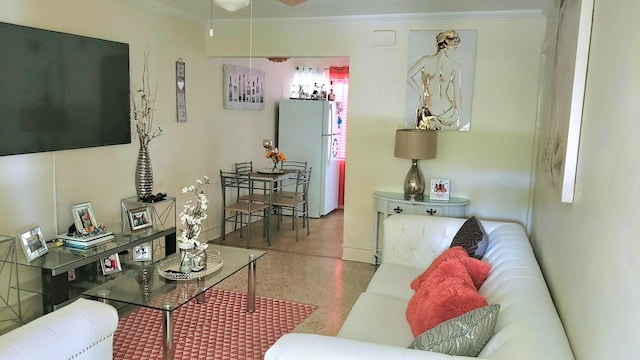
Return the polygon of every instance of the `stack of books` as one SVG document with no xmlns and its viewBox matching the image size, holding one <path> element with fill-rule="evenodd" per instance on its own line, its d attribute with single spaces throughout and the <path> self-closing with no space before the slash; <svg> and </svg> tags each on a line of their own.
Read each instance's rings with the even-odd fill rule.
<svg viewBox="0 0 640 360">
<path fill-rule="evenodd" d="M 114 234 L 111 232 L 106 232 L 106 233 L 90 236 L 85 237 L 66 234 L 60 234 L 56 237 L 60 240 L 63 240 L 66 246 L 76 248 L 83 249 L 103 243 L 111 240 L 115 238 Z"/>
</svg>

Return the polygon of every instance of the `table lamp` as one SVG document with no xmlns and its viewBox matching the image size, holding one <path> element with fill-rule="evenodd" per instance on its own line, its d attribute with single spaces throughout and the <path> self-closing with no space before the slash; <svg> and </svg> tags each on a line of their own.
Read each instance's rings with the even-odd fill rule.
<svg viewBox="0 0 640 360">
<path fill-rule="evenodd" d="M 413 129 L 398 129 L 396 131 L 394 156 L 412 160 L 412 165 L 404 180 L 404 197 L 406 200 L 419 201 L 423 199 L 424 190 L 426 186 L 424 177 L 418 166 L 418 160 L 435 158 L 437 143 L 436 131 L 431 130 Z"/>
</svg>

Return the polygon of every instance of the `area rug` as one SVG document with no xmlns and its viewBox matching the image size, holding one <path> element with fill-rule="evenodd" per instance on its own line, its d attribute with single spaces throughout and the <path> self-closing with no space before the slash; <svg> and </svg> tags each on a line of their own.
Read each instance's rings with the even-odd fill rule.
<svg viewBox="0 0 640 360">
<path fill-rule="evenodd" d="M 256 313 L 246 313 L 246 293 L 212 288 L 207 291 L 207 303 L 199 304 L 194 300 L 174 312 L 174 334 L 175 360 L 212 359 L 234 360 L 239 359 L 263 359 L 266 350 L 281 336 L 290 332 L 313 312 L 318 306 L 264 297 L 256 296 Z M 162 315 L 160 311 L 142 308 L 120 319 L 114 338 L 114 360 L 147 360 L 162 359 Z"/>
</svg>

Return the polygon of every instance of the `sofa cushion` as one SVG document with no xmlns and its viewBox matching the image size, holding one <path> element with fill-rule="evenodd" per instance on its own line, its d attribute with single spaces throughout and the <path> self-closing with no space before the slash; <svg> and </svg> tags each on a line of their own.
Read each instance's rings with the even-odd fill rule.
<svg viewBox="0 0 640 360">
<path fill-rule="evenodd" d="M 405 348 L 414 336 L 406 319 L 403 315 L 407 307 L 407 300 L 387 295 L 367 292 L 361 293 L 349 313 L 337 335 L 341 337 L 370 342 L 397 346 Z"/>
<path fill-rule="evenodd" d="M 406 303 L 414 295 L 415 291 L 411 289 L 410 282 L 424 271 L 424 269 L 391 263 L 382 263 L 374 274 L 366 290 L 368 292 L 384 294 L 404 299 Z"/>
<path fill-rule="evenodd" d="M 414 279 L 411 284 L 411 288 L 416 291 L 420 288 L 423 282 L 430 277 L 443 262 L 447 262 L 451 259 L 458 261 L 466 270 L 469 274 L 475 287 L 479 289 L 488 276 L 491 266 L 487 263 L 469 256 L 465 249 L 459 246 L 455 246 L 446 250 L 436 258 L 433 262 L 425 271 L 425 272 Z"/>
<path fill-rule="evenodd" d="M 435 352 L 451 355 L 468 356 L 474 357 L 478 355 L 492 336 L 500 308 L 500 304 L 494 304 L 476 309 L 444 322 L 429 330 L 421 334 L 410 344 L 409 348 Z"/>
<path fill-rule="evenodd" d="M 475 217 L 471 217 L 464 222 L 452 240 L 451 247 L 460 246 L 466 249 L 469 255 L 477 259 L 481 259 L 487 249 L 488 243 L 488 238 L 480 222 Z"/>
<path fill-rule="evenodd" d="M 412 331 L 414 338 L 426 331 L 445 321 L 453 318 L 475 309 L 488 305 L 487 301 L 478 291 L 474 286 L 470 276 L 466 274 L 467 278 L 454 276 L 447 277 L 438 283 L 431 285 L 425 282 L 409 301 L 406 311 L 406 317 Z"/>
</svg>

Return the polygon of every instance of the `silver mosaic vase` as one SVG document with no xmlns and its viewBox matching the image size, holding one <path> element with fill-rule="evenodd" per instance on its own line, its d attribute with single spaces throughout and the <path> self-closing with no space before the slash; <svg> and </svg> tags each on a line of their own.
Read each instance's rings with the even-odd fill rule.
<svg viewBox="0 0 640 360">
<path fill-rule="evenodd" d="M 142 200 L 149 197 L 153 194 L 153 175 L 150 157 L 149 156 L 148 147 L 140 147 L 136 165 L 135 178 L 135 185 L 138 198 Z"/>
</svg>

